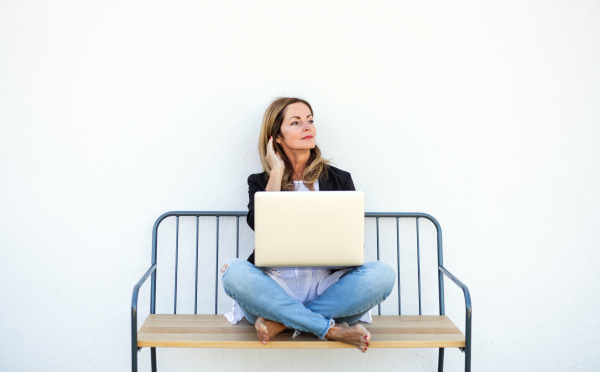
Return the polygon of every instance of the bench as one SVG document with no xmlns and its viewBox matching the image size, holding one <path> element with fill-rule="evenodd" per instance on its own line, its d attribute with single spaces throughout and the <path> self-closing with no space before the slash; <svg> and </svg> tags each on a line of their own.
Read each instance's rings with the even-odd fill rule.
<svg viewBox="0 0 600 372">
<path fill-rule="evenodd" d="M 352 346 L 336 341 L 322 341 L 312 334 L 302 333 L 297 337 L 291 338 L 291 330 L 287 330 L 273 338 L 265 345 L 258 340 L 253 325 L 244 319 L 234 326 L 221 314 L 217 314 L 219 279 L 219 218 L 236 218 L 236 257 L 239 257 L 240 217 L 246 217 L 247 212 L 194 212 L 176 211 L 163 214 L 155 222 L 152 235 L 152 255 L 151 266 L 135 286 L 133 290 L 131 314 L 132 356 L 132 371 L 136 372 L 138 367 L 138 352 L 144 347 L 150 348 L 152 372 L 157 371 L 156 356 L 156 347 L 229 348 L 352 348 Z M 385 213 L 367 212 L 364 217 L 376 219 L 377 259 L 380 260 L 380 219 L 396 218 L 397 272 L 400 273 L 400 238 L 399 219 L 414 219 L 416 228 L 416 243 L 419 315 L 401 315 L 400 274 L 398 274 L 398 315 L 381 315 L 381 303 L 378 307 L 378 315 L 372 315 L 373 323 L 365 325 L 372 335 L 369 348 L 439 348 L 438 371 L 443 371 L 445 348 L 459 348 L 465 355 L 465 371 L 470 371 L 471 359 L 471 334 L 472 312 L 469 290 L 464 284 L 443 267 L 442 232 L 436 219 L 426 213 Z M 215 301 L 214 314 L 197 314 L 198 278 L 198 233 L 200 217 L 216 218 Z M 195 217 L 196 226 L 195 297 L 194 314 L 177 314 L 177 295 L 180 228 L 179 217 Z M 156 314 L 158 228 L 162 221 L 171 217 L 176 218 L 174 281 L 174 299 L 173 314 Z M 422 315 L 421 294 L 421 260 L 419 230 L 419 219 L 429 220 L 436 228 L 439 315 Z M 464 335 L 445 314 L 444 289 L 444 275 L 457 285 L 464 292 L 466 318 Z M 150 277 L 150 313 L 139 330 L 137 320 L 139 289 Z"/>
</svg>

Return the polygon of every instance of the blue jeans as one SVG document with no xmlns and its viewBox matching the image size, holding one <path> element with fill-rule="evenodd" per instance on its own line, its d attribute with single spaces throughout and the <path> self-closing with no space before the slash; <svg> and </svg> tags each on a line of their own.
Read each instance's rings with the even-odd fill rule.
<svg viewBox="0 0 600 372">
<path fill-rule="evenodd" d="M 249 322 L 254 323 L 258 317 L 282 323 L 287 327 L 300 331 L 313 333 L 323 340 L 331 326 L 337 322 L 346 322 L 350 324 L 357 322 L 364 314 L 387 298 L 394 287 L 396 276 L 395 270 L 389 265 L 380 261 L 368 262 L 347 272 L 335 283 L 319 296 L 306 304 L 294 301 L 282 288 L 263 271 L 245 260 L 239 259 L 232 259 L 226 263 L 228 266 L 222 276 L 222 282 L 225 293 L 235 300 L 241 308 Z"/>
</svg>

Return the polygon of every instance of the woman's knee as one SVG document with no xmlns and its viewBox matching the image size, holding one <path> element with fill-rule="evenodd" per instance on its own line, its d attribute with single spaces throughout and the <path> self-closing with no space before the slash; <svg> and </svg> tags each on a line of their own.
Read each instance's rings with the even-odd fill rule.
<svg viewBox="0 0 600 372">
<path fill-rule="evenodd" d="M 221 268 L 221 274 L 225 274 L 231 266 L 236 267 L 242 266 L 246 261 L 238 258 L 234 258 L 225 262 Z"/>
<path fill-rule="evenodd" d="M 391 293 L 395 284 L 396 280 L 396 272 L 394 268 L 390 265 L 384 262 L 380 261 L 374 261 L 364 264 L 367 265 L 368 263 L 370 272 L 373 274 L 373 279 L 377 288 L 381 290 L 382 294 L 386 297 Z"/>
<path fill-rule="evenodd" d="M 222 275 L 221 281 L 226 292 L 234 292 L 239 290 L 239 286 L 244 284 L 245 272 L 253 266 L 253 265 L 245 260 L 236 258 L 230 260 L 223 264 L 220 271 Z"/>
</svg>

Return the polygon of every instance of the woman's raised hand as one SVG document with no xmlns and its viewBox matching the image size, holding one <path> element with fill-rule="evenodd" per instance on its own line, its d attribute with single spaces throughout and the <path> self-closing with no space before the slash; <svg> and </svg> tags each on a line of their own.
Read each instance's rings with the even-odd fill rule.
<svg viewBox="0 0 600 372">
<path fill-rule="evenodd" d="M 283 161 L 279 153 L 274 150 L 273 139 L 271 135 L 267 145 L 267 150 L 266 159 L 272 170 L 284 172 L 285 166 Z"/>
</svg>

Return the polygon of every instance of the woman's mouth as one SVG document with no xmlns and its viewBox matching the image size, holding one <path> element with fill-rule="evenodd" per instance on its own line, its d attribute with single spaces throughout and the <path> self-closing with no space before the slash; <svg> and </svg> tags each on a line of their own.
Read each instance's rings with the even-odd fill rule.
<svg viewBox="0 0 600 372">
<path fill-rule="evenodd" d="M 311 139 L 314 137 L 312 136 L 307 136 L 302 138 L 303 140 L 306 139 Z"/>
</svg>

